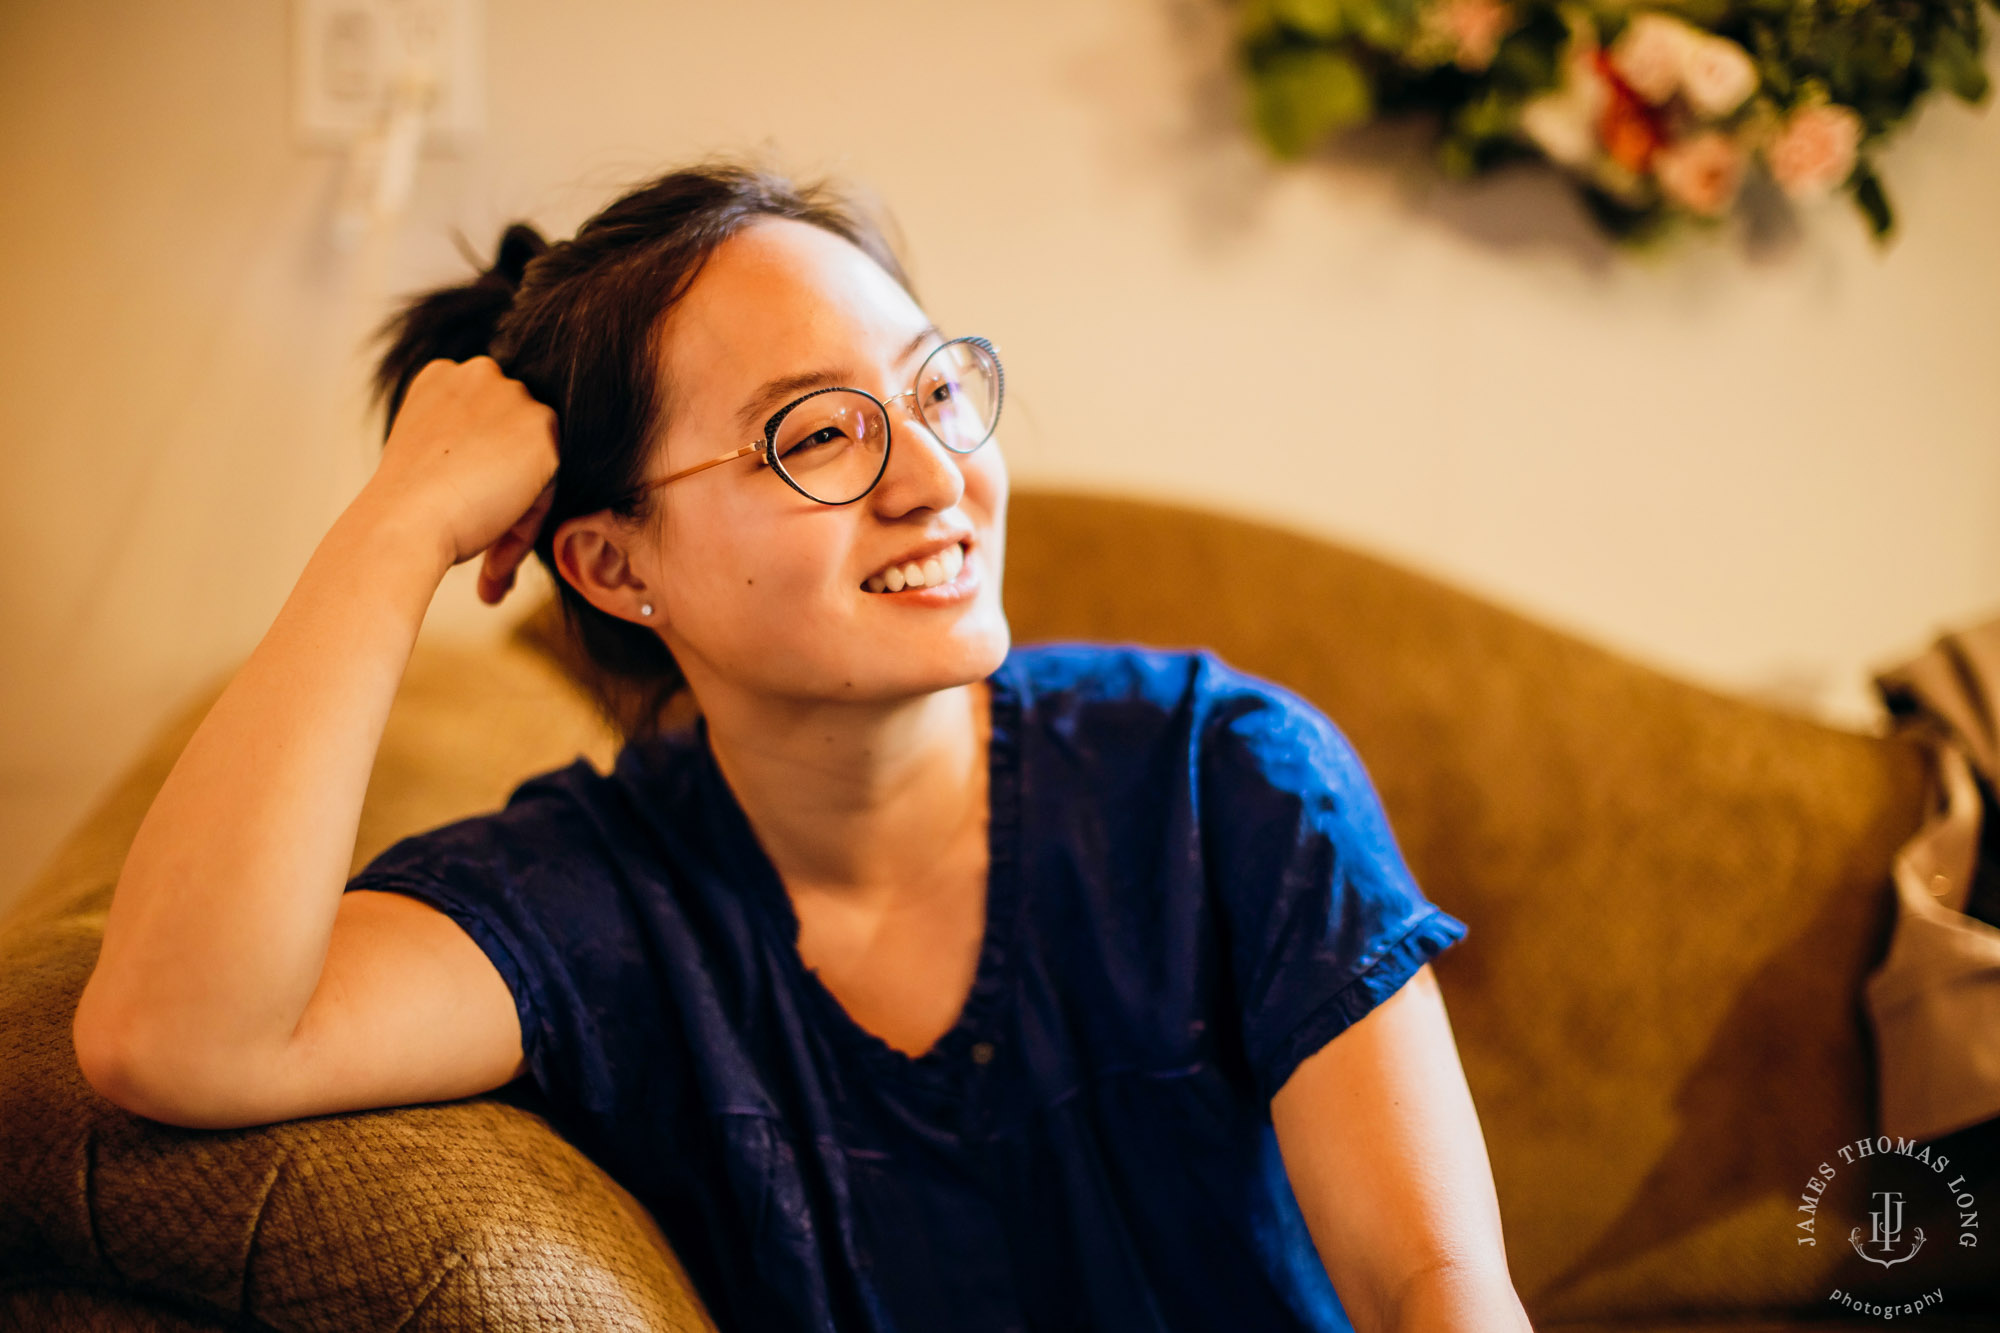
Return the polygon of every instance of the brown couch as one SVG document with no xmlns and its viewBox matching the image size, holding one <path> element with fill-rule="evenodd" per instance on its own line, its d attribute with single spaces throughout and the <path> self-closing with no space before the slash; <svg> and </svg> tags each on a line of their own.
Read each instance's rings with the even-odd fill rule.
<svg viewBox="0 0 2000 1333">
<path fill-rule="evenodd" d="M 1832 1328 L 1844 1313 L 1830 1291 L 1944 1292 L 1923 1328 L 2000 1326 L 1996 1248 L 1962 1250 L 1951 1234 L 1894 1270 L 1862 1263 L 1845 1241 L 1850 1221 L 1866 1225 L 1871 1161 L 1843 1166 L 1834 1151 L 1872 1132 L 1871 1060 L 1859 990 L 1892 922 L 1886 869 L 1924 804 L 1928 762 L 1912 745 L 1847 733 L 1671 680 L 1441 585 L 1329 543 L 1241 520 L 1126 499 L 1017 491 L 1005 589 L 1016 640 L 1075 637 L 1214 647 L 1228 660 L 1301 690 L 1344 727 L 1372 769 L 1411 863 L 1430 896 L 1469 924 L 1469 937 L 1436 963 L 1490 1148 L 1516 1282 L 1539 1329 Z M 644 1212 L 546 1123 L 526 1082 L 465 1102 L 332 1116 L 243 1131 L 183 1131 L 131 1116 L 98 1098 L 78 1074 L 68 1028 L 128 838 L 207 704 L 203 697 L 165 730 L 78 830 L 0 929 L 0 1328 L 289 1329 L 695 1329 L 707 1324 Z M 615 743 L 574 684 L 545 607 L 498 650 L 423 644 L 410 665 L 376 765 L 354 857 L 357 868 L 395 837 L 500 804 L 517 780 L 584 754 L 608 764 Z M 1817 1165 L 1836 1165 L 1815 1247 L 1796 1244 L 1797 1198 Z M 2000 1206 L 1985 1126 L 1944 1142 Z"/>
</svg>

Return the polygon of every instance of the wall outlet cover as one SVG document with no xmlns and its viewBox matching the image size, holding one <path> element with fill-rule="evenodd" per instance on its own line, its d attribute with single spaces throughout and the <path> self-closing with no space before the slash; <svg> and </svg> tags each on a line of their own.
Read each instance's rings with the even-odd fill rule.
<svg viewBox="0 0 2000 1333">
<path fill-rule="evenodd" d="M 398 97 L 416 97 L 427 102 L 424 148 L 448 153 L 463 148 L 482 131 L 485 117 L 483 0 L 293 0 L 293 76 L 295 128 L 301 143 L 314 148 L 345 148 L 383 124 Z"/>
</svg>

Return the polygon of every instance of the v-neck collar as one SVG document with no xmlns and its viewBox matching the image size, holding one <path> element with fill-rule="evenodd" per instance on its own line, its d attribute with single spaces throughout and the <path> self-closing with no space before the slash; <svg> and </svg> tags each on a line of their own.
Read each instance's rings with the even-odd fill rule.
<svg viewBox="0 0 2000 1333">
<path fill-rule="evenodd" d="M 992 1039 L 997 1007 L 1005 994 L 1019 914 L 1019 826 L 1022 801 L 1020 739 L 1022 692 L 1012 649 L 989 677 L 988 804 L 988 872 L 984 930 L 972 986 L 954 1024 L 921 1055 L 911 1056 L 857 1023 L 815 973 L 806 967 L 798 948 L 800 925 L 786 888 L 722 773 L 710 747 L 705 716 L 694 720 L 691 739 L 702 809 L 724 865 L 759 910 L 752 913 L 773 930 L 769 942 L 781 973 L 799 985 L 828 1033 L 885 1074 L 934 1085 L 959 1079 L 972 1063 L 972 1048 Z"/>
</svg>

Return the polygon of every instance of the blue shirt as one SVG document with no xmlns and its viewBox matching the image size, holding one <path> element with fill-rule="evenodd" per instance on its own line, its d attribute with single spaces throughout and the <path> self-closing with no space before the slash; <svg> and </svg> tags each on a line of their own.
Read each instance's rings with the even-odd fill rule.
<svg viewBox="0 0 2000 1333">
<path fill-rule="evenodd" d="M 1014 647 L 992 678 L 987 923 L 971 992 L 953 1028 L 918 1058 L 860 1028 L 801 960 L 790 898 L 709 751 L 705 722 L 624 748 L 607 776 L 584 760 L 520 783 L 503 809 L 410 837 L 385 850 L 347 886 L 411 894 L 450 915 L 488 954 L 516 997 L 527 1062 L 558 1127 L 652 1212 L 723 1330 L 1037 1331 L 1346 1330 L 1348 1325 L 1289 1186 L 1269 1119 L 1269 1099 L 1301 1061 L 1388 996 L 1467 928 L 1427 900 L 1412 881 L 1362 763 L 1338 729 L 1300 696 L 1228 666 L 1212 652 L 1062 641 Z"/>
</svg>

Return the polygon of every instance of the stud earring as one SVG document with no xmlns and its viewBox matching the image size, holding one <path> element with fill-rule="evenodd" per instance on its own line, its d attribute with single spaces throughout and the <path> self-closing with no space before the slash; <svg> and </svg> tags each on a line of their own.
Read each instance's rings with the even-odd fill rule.
<svg viewBox="0 0 2000 1333">
<path fill-rule="evenodd" d="M 642 617 L 650 618 L 653 613 L 653 607 L 651 603 L 642 603 L 640 609 Z"/>
</svg>

